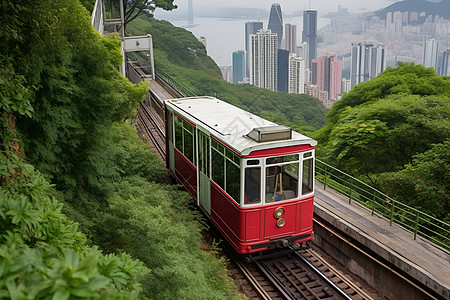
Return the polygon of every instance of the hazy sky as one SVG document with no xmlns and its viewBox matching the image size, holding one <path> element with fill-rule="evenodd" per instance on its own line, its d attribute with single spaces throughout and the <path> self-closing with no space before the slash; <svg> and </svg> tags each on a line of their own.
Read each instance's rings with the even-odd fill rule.
<svg viewBox="0 0 450 300">
<path fill-rule="evenodd" d="M 357 0 L 342 0 L 340 1 L 332 0 L 280 0 L 276 1 L 272 0 L 228 0 L 224 1 L 212 0 L 193 0 L 194 8 L 202 6 L 215 7 L 248 7 L 261 8 L 269 10 L 273 3 L 279 3 L 283 11 L 302 10 L 306 8 L 317 9 L 324 12 L 332 11 L 336 11 L 339 4 L 343 7 L 347 8 L 352 12 L 361 12 L 360 8 L 364 8 L 370 11 L 374 11 L 385 7 L 397 1 L 395 0 L 371 0 L 367 1 Z M 188 0 L 175 0 L 174 3 L 183 8 L 187 7 Z"/>
</svg>

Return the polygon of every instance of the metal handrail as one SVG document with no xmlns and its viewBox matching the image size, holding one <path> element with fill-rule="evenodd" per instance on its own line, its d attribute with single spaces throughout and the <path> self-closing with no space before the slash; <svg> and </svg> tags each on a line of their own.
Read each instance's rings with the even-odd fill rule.
<svg viewBox="0 0 450 300">
<path fill-rule="evenodd" d="M 392 223 L 396 223 L 411 231 L 414 239 L 419 235 L 450 251 L 450 224 L 440 220 L 417 209 L 409 206 L 396 200 L 377 190 L 369 185 L 322 161 L 316 159 L 315 169 L 316 175 L 316 179 L 324 185 L 324 190 L 328 187 L 348 197 L 349 204 L 355 201 L 370 209 L 372 214 L 376 214 L 387 218 L 392 226 Z"/>
<path fill-rule="evenodd" d="M 185 97 L 196 97 L 197 95 L 192 91 L 188 88 L 173 78 L 162 70 L 157 66 L 155 66 L 156 73 L 168 83 L 177 90 Z"/>
</svg>

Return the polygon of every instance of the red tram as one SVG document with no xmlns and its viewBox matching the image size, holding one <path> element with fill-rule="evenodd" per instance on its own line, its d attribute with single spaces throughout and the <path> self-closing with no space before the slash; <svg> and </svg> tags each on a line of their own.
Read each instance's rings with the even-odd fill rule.
<svg viewBox="0 0 450 300">
<path fill-rule="evenodd" d="M 275 124 L 248 112 L 212 97 L 200 97 L 166 100 L 166 159 L 167 167 L 192 196 L 196 203 L 238 253 L 247 254 L 286 246 L 311 240 L 313 232 L 314 168 L 315 147 L 316 141 L 293 131 L 288 127 Z"/>
</svg>

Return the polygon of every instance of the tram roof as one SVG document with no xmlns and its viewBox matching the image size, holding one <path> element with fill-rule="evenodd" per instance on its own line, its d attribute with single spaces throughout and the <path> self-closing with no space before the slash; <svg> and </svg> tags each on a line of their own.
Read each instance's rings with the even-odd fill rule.
<svg viewBox="0 0 450 300">
<path fill-rule="evenodd" d="M 173 110 L 197 126 L 202 127 L 210 132 L 214 136 L 235 150 L 242 155 L 248 155 L 251 151 L 297 145 L 306 145 L 314 146 L 318 143 L 313 139 L 293 131 L 290 139 L 266 142 L 258 142 L 247 136 L 253 129 L 258 128 L 274 126 L 278 126 L 278 124 L 269 121 L 242 109 L 223 101 L 213 97 L 190 97 L 167 100 L 165 101 L 168 106 L 173 108 Z"/>
</svg>

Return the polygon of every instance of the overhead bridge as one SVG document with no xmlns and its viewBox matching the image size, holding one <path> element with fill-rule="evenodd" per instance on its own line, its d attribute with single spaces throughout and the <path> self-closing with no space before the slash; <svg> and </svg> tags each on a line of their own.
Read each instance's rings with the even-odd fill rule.
<svg viewBox="0 0 450 300">
<path fill-rule="evenodd" d="M 427 230 L 420 226 L 419 215 L 416 211 L 409 212 L 406 208 L 395 207 L 387 197 L 374 193 L 365 200 L 362 192 L 357 190 L 356 179 L 350 177 L 347 190 L 338 192 L 330 188 L 338 179 L 343 177 L 342 173 L 333 180 L 330 171 L 332 167 L 316 160 L 316 177 L 322 180 L 316 182 L 314 217 L 315 218 L 314 229 L 315 234 L 313 242 L 324 251 L 353 273 L 357 275 L 389 299 L 450 299 L 450 245 L 446 239 L 440 246 L 419 235 Z M 176 89 L 164 78 L 156 76 L 156 80 L 149 80 L 149 89 L 146 100 L 142 104 L 136 123 L 137 129 L 141 136 L 150 142 L 153 148 L 158 151 L 161 158 L 165 158 L 164 145 L 156 145 L 163 142 L 164 137 L 153 136 L 164 132 L 164 111 L 163 100 L 185 96 Z M 412 217 L 411 226 L 406 228 L 397 224 L 399 217 Z M 448 224 L 440 223 L 447 237 L 450 237 Z M 360 204 L 368 202 L 369 208 Z"/>
</svg>

